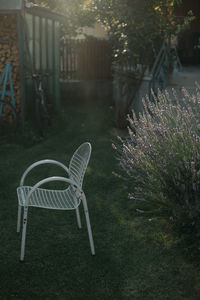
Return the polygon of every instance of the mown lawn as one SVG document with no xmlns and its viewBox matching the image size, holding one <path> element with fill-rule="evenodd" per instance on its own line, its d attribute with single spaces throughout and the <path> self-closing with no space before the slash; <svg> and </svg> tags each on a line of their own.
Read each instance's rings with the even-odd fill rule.
<svg viewBox="0 0 200 300">
<path fill-rule="evenodd" d="M 160 220 L 145 220 L 136 214 L 131 200 L 127 200 L 127 193 L 124 189 L 124 183 L 119 179 L 114 177 L 112 173 L 116 168 L 116 162 L 111 145 L 113 138 L 109 132 L 113 122 L 109 121 L 110 113 L 102 104 L 69 106 L 62 115 L 63 121 L 58 123 L 46 139 L 29 147 L 16 143 L 3 143 L 0 147 L 0 205 L 0 299 L 106 299 L 195 299 L 200 299 L 200 290 L 198 266 L 186 260 L 170 234 L 170 229 Z M 93 149 L 91 158 L 84 183 L 84 187 L 87 198 L 96 251 L 96 256 L 91 257 L 86 226 L 83 213 L 81 208 L 82 229 L 78 230 L 74 212 L 54 211 L 30 208 L 28 221 L 26 251 L 24 264 L 19 262 L 21 235 L 16 233 L 17 210 L 16 186 L 18 186 L 20 177 L 25 168 L 31 163 L 40 159 L 48 158 L 57 159 L 64 163 L 68 162 L 74 150 L 84 141 L 91 142 Z M 30 181 L 34 182 L 37 177 L 40 179 L 53 174 L 54 168 L 44 166 L 34 171 Z M 62 175 L 58 168 L 55 175 Z"/>
</svg>

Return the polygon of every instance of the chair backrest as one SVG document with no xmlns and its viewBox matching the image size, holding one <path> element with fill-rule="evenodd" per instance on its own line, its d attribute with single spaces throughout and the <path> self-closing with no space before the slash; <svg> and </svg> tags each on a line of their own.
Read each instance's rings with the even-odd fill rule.
<svg viewBox="0 0 200 300">
<path fill-rule="evenodd" d="M 87 142 L 79 146 L 79 147 L 74 153 L 70 161 L 69 168 L 70 176 L 81 188 L 82 186 L 83 180 L 88 163 L 90 158 L 91 152 L 91 144 Z"/>
</svg>

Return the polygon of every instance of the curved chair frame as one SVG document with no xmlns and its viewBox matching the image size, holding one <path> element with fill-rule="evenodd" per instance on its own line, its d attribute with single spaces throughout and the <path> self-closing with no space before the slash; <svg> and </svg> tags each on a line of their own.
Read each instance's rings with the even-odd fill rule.
<svg viewBox="0 0 200 300">
<path fill-rule="evenodd" d="M 79 206 L 82 201 L 83 205 L 86 221 L 88 232 L 90 247 L 92 255 L 95 255 L 95 251 L 94 244 L 91 227 L 87 203 L 86 199 L 85 194 L 82 189 L 82 183 L 85 171 L 84 170 L 83 174 L 79 183 L 79 184 L 74 180 L 69 168 L 68 168 L 62 163 L 58 161 L 49 159 L 45 159 L 32 164 L 26 169 L 21 178 L 20 182 L 20 186 L 17 190 L 17 192 L 21 191 L 24 187 L 24 182 L 26 177 L 32 169 L 40 165 L 45 164 L 54 164 L 64 169 L 69 177 L 69 178 L 58 176 L 54 176 L 43 179 L 36 183 L 33 187 L 29 187 L 29 191 L 26 196 L 23 194 L 23 206 L 19 200 L 18 210 L 17 228 L 17 232 L 20 232 L 21 214 L 21 210 L 22 206 L 24 207 L 23 226 L 21 246 L 20 261 L 24 261 L 25 249 L 26 233 L 28 214 L 28 207 L 30 206 L 43 207 L 39 205 L 32 205 L 29 203 L 32 195 L 36 192 L 41 190 L 40 188 L 44 183 L 59 181 L 68 183 L 72 188 L 75 197 L 77 201 L 73 208 L 72 207 L 68 208 L 67 207 L 63 208 L 61 207 L 57 208 L 53 207 L 47 207 L 53 209 L 62 209 L 69 210 L 76 209 L 76 215 L 78 227 L 81 228 L 81 222 L 79 210 Z M 70 165 L 77 151 L 82 147 L 87 144 L 89 147 L 89 153 L 87 161 L 85 164 L 85 170 L 89 161 L 91 152 L 91 147 L 90 143 L 84 143 L 76 150 L 70 162 Z M 19 199 L 19 194 L 17 198 Z M 55 193 L 59 191 L 55 191 Z"/>
</svg>

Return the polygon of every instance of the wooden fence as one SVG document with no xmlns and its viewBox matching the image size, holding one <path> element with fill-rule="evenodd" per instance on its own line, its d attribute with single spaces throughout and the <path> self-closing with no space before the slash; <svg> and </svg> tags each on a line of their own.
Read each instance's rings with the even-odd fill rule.
<svg viewBox="0 0 200 300">
<path fill-rule="evenodd" d="M 62 43 L 61 48 L 61 75 L 63 79 L 73 80 L 74 79 L 83 80 L 87 80 L 106 79 L 111 78 L 111 68 L 112 62 L 111 47 L 108 41 L 104 40 L 73 40 L 67 39 Z"/>
</svg>

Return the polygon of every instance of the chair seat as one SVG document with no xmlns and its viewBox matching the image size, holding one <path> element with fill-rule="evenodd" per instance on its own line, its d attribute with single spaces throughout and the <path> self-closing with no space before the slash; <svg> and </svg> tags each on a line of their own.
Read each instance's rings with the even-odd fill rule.
<svg viewBox="0 0 200 300">
<path fill-rule="evenodd" d="M 79 206 L 80 202 L 80 196 L 78 200 L 75 193 L 72 188 L 73 187 L 70 187 L 64 190 L 54 190 L 38 188 L 33 193 L 30 198 L 28 207 L 29 206 L 52 209 L 66 210 L 70 210 L 75 209 Z M 25 199 L 32 188 L 31 186 L 22 186 L 17 188 L 18 201 L 20 206 L 25 206 Z"/>
</svg>

